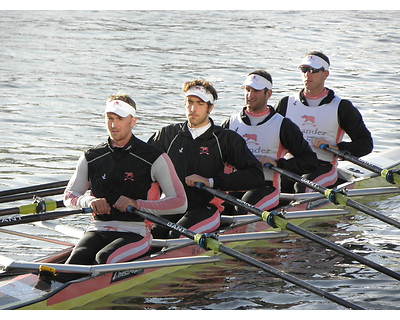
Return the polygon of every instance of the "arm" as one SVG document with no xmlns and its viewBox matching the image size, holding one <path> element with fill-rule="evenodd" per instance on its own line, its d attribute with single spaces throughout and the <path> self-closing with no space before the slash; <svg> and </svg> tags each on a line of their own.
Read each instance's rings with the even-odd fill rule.
<svg viewBox="0 0 400 320">
<path fill-rule="evenodd" d="M 214 187 L 226 191 L 238 191 L 255 189 L 264 186 L 264 176 L 261 164 L 248 148 L 246 142 L 240 135 L 233 131 L 226 129 L 224 129 L 226 135 L 225 145 L 222 147 L 225 158 L 224 160 L 231 166 L 235 167 L 235 171 L 229 174 L 221 172 L 215 177 L 213 177 L 214 181 Z"/>
<path fill-rule="evenodd" d="M 283 98 L 279 101 L 278 101 L 274 107 L 274 108 L 276 111 L 278 113 L 284 116 L 286 116 L 286 112 L 287 108 L 288 100 L 289 97 L 288 96 Z"/>
<path fill-rule="evenodd" d="M 90 183 L 88 179 L 88 164 L 84 155 L 82 155 L 79 159 L 74 173 L 69 182 L 64 192 L 64 205 L 69 208 L 79 209 L 80 208 L 88 207 L 91 200 L 95 199 L 95 197 L 89 195 L 85 195 L 86 191 L 90 188 Z"/>
<path fill-rule="evenodd" d="M 287 118 L 285 118 L 282 123 L 280 135 L 280 139 L 283 147 L 289 151 L 294 157 L 287 159 L 282 158 L 277 161 L 278 168 L 279 167 L 297 174 L 302 174 L 311 172 L 317 169 L 318 165 L 318 159 L 316 155 L 312 150 L 308 143 L 304 138 L 302 133 L 297 125 Z"/>
<path fill-rule="evenodd" d="M 350 138 L 352 142 L 341 142 L 337 144 L 338 150 L 345 150 L 349 152 L 356 157 L 360 157 L 370 153 L 373 148 L 373 142 L 370 131 L 366 127 L 361 114 L 357 108 L 355 108 L 351 102 L 347 100 L 341 100 L 338 111 L 339 126 L 343 129 Z"/>
<path fill-rule="evenodd" d="M 187 201 L 184 188 L 177 175 L 172 162 L 166 153 L 162 153 L 152 166 L 152 179 L 157 182 L 165 196 L 157 200 L 137 200 L 137 208 L 146 212 L 162 215 L 165 214 L 169 214 L 184 213 L 187 208 Z"/>
<path fill-rule="evenodd" d="M 225 128 L 229 129 L 230 119 L 230 118 L 226 120 L 221 124 L 222 129 L 223 128 Z"/>
</svg>

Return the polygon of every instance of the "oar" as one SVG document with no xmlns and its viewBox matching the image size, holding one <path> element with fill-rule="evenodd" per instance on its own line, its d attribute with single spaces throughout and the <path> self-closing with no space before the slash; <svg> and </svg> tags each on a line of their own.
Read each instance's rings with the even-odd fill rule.
<svg viewBox="0 0 400 320">
<path fill-rule="evenodd" d="M 59 211 L 55 211 L 37 214 L 33 214 L 25 216 L 14 216 L 0 219 L 0 227 L 15 225 L 20 224 L 29 223 L 39 221 L 51 220 L 64 217 L 71 215 L 85 213 L 83 214 L 92 212 L 92 208 L 82 208 L 84 209 L 75 210 Z"/>
<path fill-rule="evenodd" d="M 283 175 L 295 181 L 303 184 L 309 188 L 314 190 L 322 194 L 333 203 L 337 205 L 341 204 L 345 206 L 349 206 L 353 208 L 363 212 L 400 229 L 400 222 L 390 218 L 370 208 L 351 199 L 342 192 L 327 188 L 313 182 L 303 177 L 291 172 L 281 168 L 276 167 L 269 163 L 264 166 Z"/>
<path fill-rule="evenodd" d="M 346 191 L 346 195 L 349 197 L 361 197 L 379 195 L 385 195 L 389 194 L 400 193 L 400 187 L 379 187 L 377 188 L 354 189 Z M 295 201 L 306 199 L 310 199 L 310 201 L 315 200 L 324 199 L 325 196 L 318 192 L 310 192 L 306 193 L 280 193 L 280 199 Z M 342 186 L 346 189 L 346 184 Z M 342 189 L 342 187 L 338 186 L 339 189 Z"/>
<path fill-rule="evenodd" d="M 60 187 L 64 187 L 68 184 L 68 180 L 65 181 L 61 181 L 57 182 L 49 183 L 33 186 L 25 187 L 14 189 L 0 191 L 0 197 L 24 193 L 41 190 L 51 189 Z"/>
<path fill-rule="evenodd" d="M 368 266 L 393 278 L 400 280 L 400 274 L 376 263 L 354 253 L 346 249 L 320 237 L 314 234 L 288 222 L 275 212 L 264 211 L 256 207 L 221 191 L 204 186 L 204 185 L 197 182 L 196 187 L 207 191 L 215 196 L 253 213 L 261 218 L 274 228 L 280 227 L 283 230 L 288 230 L 325 246 L 350 258 Z"/>
<path fill-rule="evenodd" d="M 400 184 L 400 171 L 395 169 L 385 169 L 381 168 L 362 159 L 358 158 L 354 156 L 350 153 L 346 151 L 337 150 L 332 148 L 330 148 L 328 144 L 322 144 L 320 147 L 321 149 L 326 150 L 343 159 L 349 161 L 362 167 L 370 171 L 374 172 L 378 174 L 382 177 L 388 182 L 392 184 Z"/>
<path fill-rule="evenodd" d="M 222 252 L 243 262 L 261 269 L 278 277 L 294 284 L 316 294 L 345 307 L 352 309 L 363 309 L 363 308 L 320 289 L 308 283 L 283 272 L 255 259 L 237 251 L 226 246 L 217 240 L 204 234 L 197 234 L 183 227 L 173 223 L 161 217 L 148 213 L 137 210 L 134 207 L 131 206 L 127 207 L 127 211 L 134 213 L 149 221 L 169 229 L 174 230 L 186 237 L 196 241 L 199 245 L 201 247 L 206 250 L 209 249 L 218 252 Z"/>
<path fill-rule="evenodd" d="M 28 234 L 16 231 L 0 228 L 0 232 L 3 233 L 10 234 L 16 236 L 28 238 L 36 240 L 43 241 L 55 244 L 66 246 L 74 246 L 74 244 L 67 242 L 59 240 L 47 238 L 42 237 Z"/>
<path fill-rule="evenodd" d="M 16 207 L 5 209 L 1 209 L 0 212 L 0 216 L 15 214 L 28 214 L 44 212 L 49 211 L 53 211 L 58 208 L 63 207 L 64 205 L 62 200 L 58 200 L 60 201 L 43 201 L 37 202 L 27 205 L 23 205 Z"/>
<path fill-rule="evenodd" d="M 58 195 L 63 193 L 65 189 L 65 187 L 59 187 L 61 188 L 57 188 L 46 190 L 34 192 L 24 193 L 12 195 L 4 196 L 0 197 L 0 203 L 16 201 L 32 198 L 36 196 L 41 197 L 53 195 Z"/>
</svg>

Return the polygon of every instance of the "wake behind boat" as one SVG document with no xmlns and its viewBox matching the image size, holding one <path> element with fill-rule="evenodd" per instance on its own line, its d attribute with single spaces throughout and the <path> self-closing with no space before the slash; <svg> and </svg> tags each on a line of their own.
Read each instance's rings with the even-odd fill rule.
<svg viewBox="0 0 400 320">
<path fill-rule="evenodd" d="M 224 256 L 211 250 L 204 250 L 192 240 L 183 238 L 170 240 L 156 239 L 153 244 L 162 250 L 151 256 L 146 256 L 132 262 L 107 265 L 83 266 L 62 264 L 68 256 L 72 247 L 66 249 L 44 258 L 37 262 L 15 261 L 6 257 L 1 257 L 0 263 L 3 267 L 3 277 L 11 275 L 0 284 L 0 309 L 69 309 L 87 304 L 100 298 L 107 294 L 111 294 L 123 291 L 168 274 L 174 273 L 195 264 L 206 264 L 206 268 L 210 268 Z M 261 220 L 258 216 L 249 214 L 245 216 L 223 216 L 221 220 L 222 224 L 218 239 L 231 248 L 237 248 L 250 241 L 286 237 L 289 233 L 276 229 L 271 229 L 267 223 Z M 342 161 L 339 166 L 341 182 L 337 189 L 341 190 L 345 188 L 349 196 L 368 196 L 377 194 L 398 193 L 400 188 L 388 183 L 381 177 L 347 161 Z M 286 219 L 298 225 L 310 218 L 343 214 L 348 214 L 346 210 L 339 209 L 320 194 L 314 192 L 309 194 L 287 195 L 282 195 L 282 199 L 288 199 L 293 202 L 287 207 Z M 398 167 L 400 163 L 400 148 L 390 151 L 365 157 L 369 162 L 389 168 Z M 54 273 L 61 274 L 66 272 L 81 273 L 82 277 L 76 280 L 63 283 L 52 277 Z M 48 278 L 42 287 L 38 286 L 38 276 L 41 272 L 43 278 Z M 21 272 L 19 276 L 11 276 L 13 272 Z"/>
</svg>

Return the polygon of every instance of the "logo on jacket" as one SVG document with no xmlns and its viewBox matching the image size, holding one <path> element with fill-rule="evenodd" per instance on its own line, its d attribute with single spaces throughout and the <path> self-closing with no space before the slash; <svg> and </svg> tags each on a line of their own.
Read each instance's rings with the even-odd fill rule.
<svg viewBox="0 0 400 320">
<path fill-rule="evenodd" d="M 126 172 L 125 171 L 124 176 L 125 174 L 124 181 L 131 180 L 129 181 L 134 181 L 134 174 L 131 172 Z"/>
<path fill-rule="evenodd" d="M 257 134 L 249 134 L 247 133 L 243 135 L 243 137 L 246 141 L 246 143 L 248 143 L 252 142 L 256 144 L 256 145 L 260 145 L 257 142 Z"/>
<path fill-rule="evenodd" d="M 313 116 L 302 115 L 304 116 L 300 117 L 304 119 L 304 124 L 301 124 L 303 125 L 309 123 L 310 123 L 314 124 L 315 122 L 315 117 Z"/>
<path fill-rule="evenodd" d="M 204 154 L 209 155 L 209 148 L 207 147 L 200 147 L 200 155 Z"/>
</svg>

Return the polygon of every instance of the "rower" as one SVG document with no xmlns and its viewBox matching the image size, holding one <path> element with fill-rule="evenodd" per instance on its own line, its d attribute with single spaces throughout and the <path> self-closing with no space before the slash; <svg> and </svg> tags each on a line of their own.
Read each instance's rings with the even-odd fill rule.
<svg viewBox="0 0 400 320">
<path fill-rule="evenodd" d="M 360 157 L 369 154 L 373 148 L 373 142 L 371 134 L 365 125 L 361 114 L 355 106 L 348 100 L 342 99 L 334 93 L 334 91 L 325 87 L 325 82 L 329 75 L 330 61 L 326 55 L 318 51 L 312 51 L 305 56 L 299 66 L 304 87 L 298 94 L 282 98 L 275 107 L 278 113 L 289 118 L 298 125 L 304 136 L 316 153 L 319 161 L 318 169 L 311 173 L 304 175 L 305 178 L 326 187 L 334 185 L 338 179 L 337 168 L 337 158 L 330 153 L 319 148 L 322 144 L 328 145 L 333 149 L 346 150 L 356 157 Z M 292 193 L 297 192 L 311 192 L 310 188 L 286 178 L 282 178 L 282 192 Z M 345 133 L 351 138 L 350 142 L 342 141 Z"/>
</svg>

